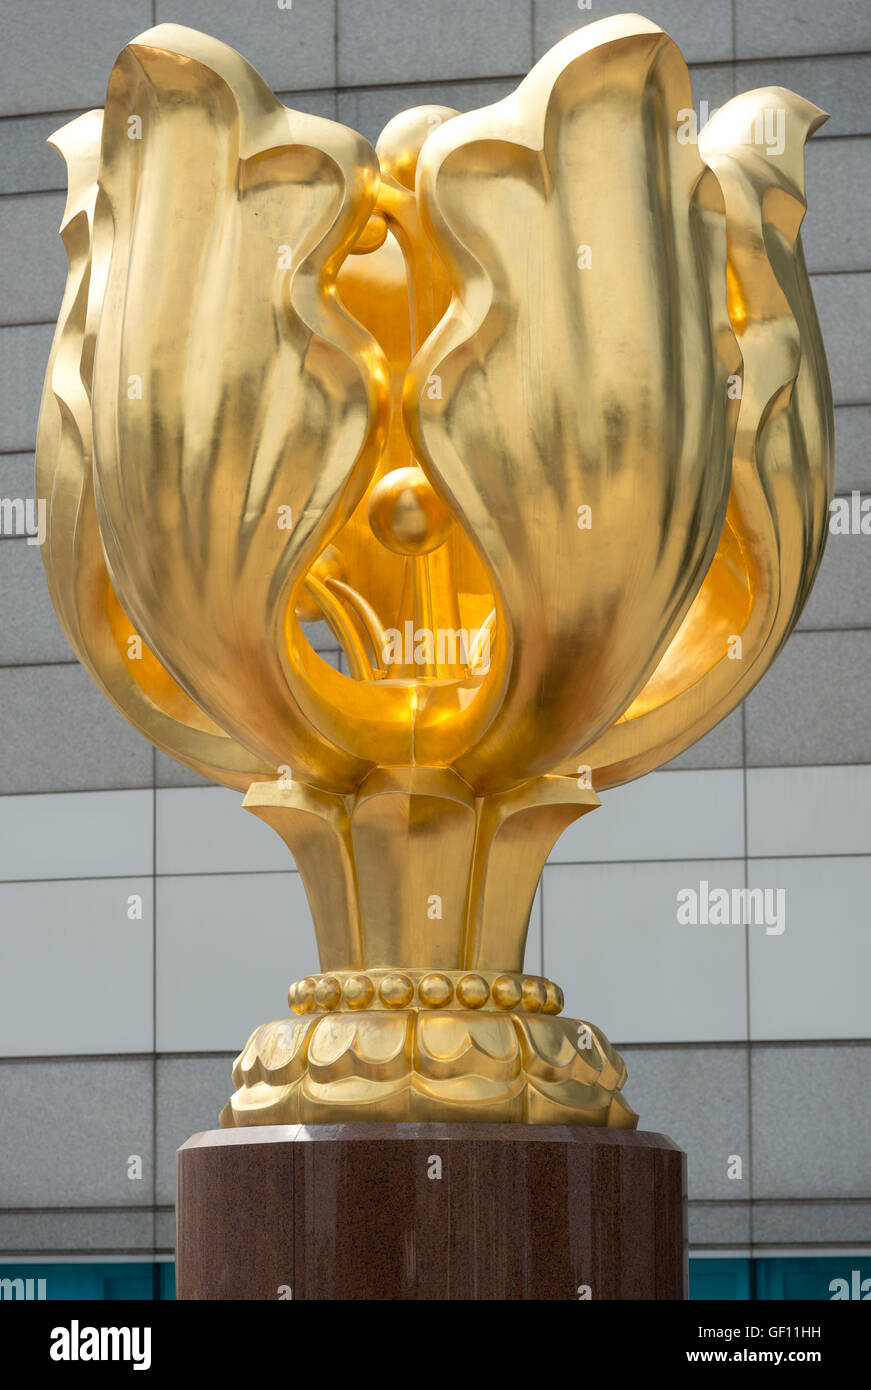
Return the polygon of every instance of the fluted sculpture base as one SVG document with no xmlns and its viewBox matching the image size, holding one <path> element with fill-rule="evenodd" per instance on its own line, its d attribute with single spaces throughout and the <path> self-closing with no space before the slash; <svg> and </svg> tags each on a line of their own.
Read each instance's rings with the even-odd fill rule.
<svg viewBox="0 0 871 1390">
<path fill-rule="evenodd" d="M 578 1126 L 425 1123 L 262 1126 L 197 1133 L 177 1153 L 177 1290 L 179 1299 L 466 1300 L 684 1299 L 687 1295 L 686 1157 L 670 1139 L 654 1133 Z"/>
</svg>

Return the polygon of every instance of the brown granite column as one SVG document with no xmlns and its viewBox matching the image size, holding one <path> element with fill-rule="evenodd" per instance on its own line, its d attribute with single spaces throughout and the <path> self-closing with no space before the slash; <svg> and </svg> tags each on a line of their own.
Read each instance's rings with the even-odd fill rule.
<svg viewBox="0 0 871 1390">
<path fill-rule="evenodd" d="M 270 1126 L 210 1131 L 193 1136 L 177 1154 L 177 1296 L 181 1299 L 467 1300 L 520 1299 L 682 1299 L 687 1297 L 686 1156 L 670 1139 L 655 1133 L 586 1127 L 467 1124 L 356 1124 L 328 1126 Z"/>
</svg>

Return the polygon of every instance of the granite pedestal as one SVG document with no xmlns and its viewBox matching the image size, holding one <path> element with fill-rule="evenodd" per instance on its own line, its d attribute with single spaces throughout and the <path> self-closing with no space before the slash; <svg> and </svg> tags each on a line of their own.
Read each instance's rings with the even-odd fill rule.
<svg viewBox="0 0 871 1390">
<path fill-rule="evenodd" d="M 686 1155 L 669 1139 L 656 1133 L 571 1126 L 351 1123 L 331 1126 L 270 1126 L 208 1131 L 191 1137 L 177 1154 L 177 1295 L 180 1299 L 425 1300 L 683 1299 L 687 1296 Z"/>
</svg>

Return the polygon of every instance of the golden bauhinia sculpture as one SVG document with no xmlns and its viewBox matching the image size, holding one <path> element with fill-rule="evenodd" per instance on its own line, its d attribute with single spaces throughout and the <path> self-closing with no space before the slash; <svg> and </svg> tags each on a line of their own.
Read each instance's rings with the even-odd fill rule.
<svg viewBox="0 0 871 1390">
<path fill-rule="evenodd" d="M 633 1125 L 622 1062 L 596 1027 L 563 1018 L 559 986 L 522 971 L 528 916 L 542 865 L 563 828 L 599 804 L 596 792 L 645 773 L 681 752 L 727 714 L 765 672 L 798 618 L 821 560 L 832 481 L 832 410 L 825 360 L 798 233 L 804 211 L 803 144 L 825 115 L 792 92 L 770 87 L 734 98 L 689 139 L 690 79 L 677 47 L 656 25 L 632 14 L 591 24 L 553 48 L 507 100 L 466 115 L 431 105 L 396 116 L 373 148 L 353 130 L 284 107 L 242 57 L 210 37 L 170 24 L 147 31 L 119 55 L 102 111 L 88 112 L 52 137 L 70 170 L 62 232 L 71 268 L 48 369 L 39 429 L 36 492 L 49 503 L 45 566 L 58 617 L 82 665 L 127 719 L 166 753 L 215 781 L 246 792 L 244 805 L 276 830 L 295 856 L 314 916 L 322 973 L 290 986 L 292 1017 L 257 1028 L 238 1060 L 223 1124 L 454 1119 Z M 332 668 L 306 639 L 306 623 L 325 619 L 346 656 L 348 673 Z"/>
</svg>

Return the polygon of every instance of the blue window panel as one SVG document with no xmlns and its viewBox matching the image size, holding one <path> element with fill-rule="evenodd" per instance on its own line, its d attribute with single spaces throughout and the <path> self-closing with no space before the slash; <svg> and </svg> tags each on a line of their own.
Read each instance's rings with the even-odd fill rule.
<svg viewBox="0 0 871 1390">
<path fill-rule="evenodd" d="M 866 1280 L 871 1280 L 871 1256 L 832 1256 L 824 1257 L 762 1259 L 756 1262 L 756 1296 L 758 1300 L 800 1300 L 823 1301 L 833 1300 L 836 1292 L 845 1293 L 849 1300 L 871 1298 L 871 1282 L 863 1292 L 861 1285 Z"/>
<path fill-rule="evenodd" d="M 761 1301 L 830 1301 L 838 1291 L 850 1298 L 871 1301 L 871 1256 L 833 1256 L 760 1259 L 738 1258 L 690 1259 L 690 1300 Z M 175 1268 L 173 1262 L 91 1263 L 64 1264 L 48 1261 L 38 1264 L 0 1264 L 0 1279 L 18 1281 L 14 1286 L 3 1285 L 0 1301 L 21 1296 L 39 1297 L 41 1279 L 45 1281 L 44 1294 L 46 1300 L 103 1301 L 173 1301 L 175 1297 Z"/>
<path fill-rule="evenodd" d="M 44 1293 L 46 1301 L 66 1300 L 105 1301 L 129 1300 L 134 1301 L 153 1301 L 155 1291 L 155 1267 L 151 1262 L 134 1264 L 90 1263 L 67 1264 L 47 1262 L 43 1264 L 0 1264 L 0 1279 L 19 1281 L 24 1284 L 24 1296 L 30 1290 L 34 1299 L 38 1298 L 40 1291 L 39 1280 L 45 1280 Z M 0 1292 L 0 1300 L 21 1296 L 17 1283 L 8 1293 L 5 1284 Z"/>
<path fill-rule="evenodd" d="M 690 1259 L 689 1266 L 689 1300 L 717 1300 L 744 1301 L 750 1299 L 751 1273 L 751 1259 L 730 1258 L 716 1259 Z"/>
</svg>

